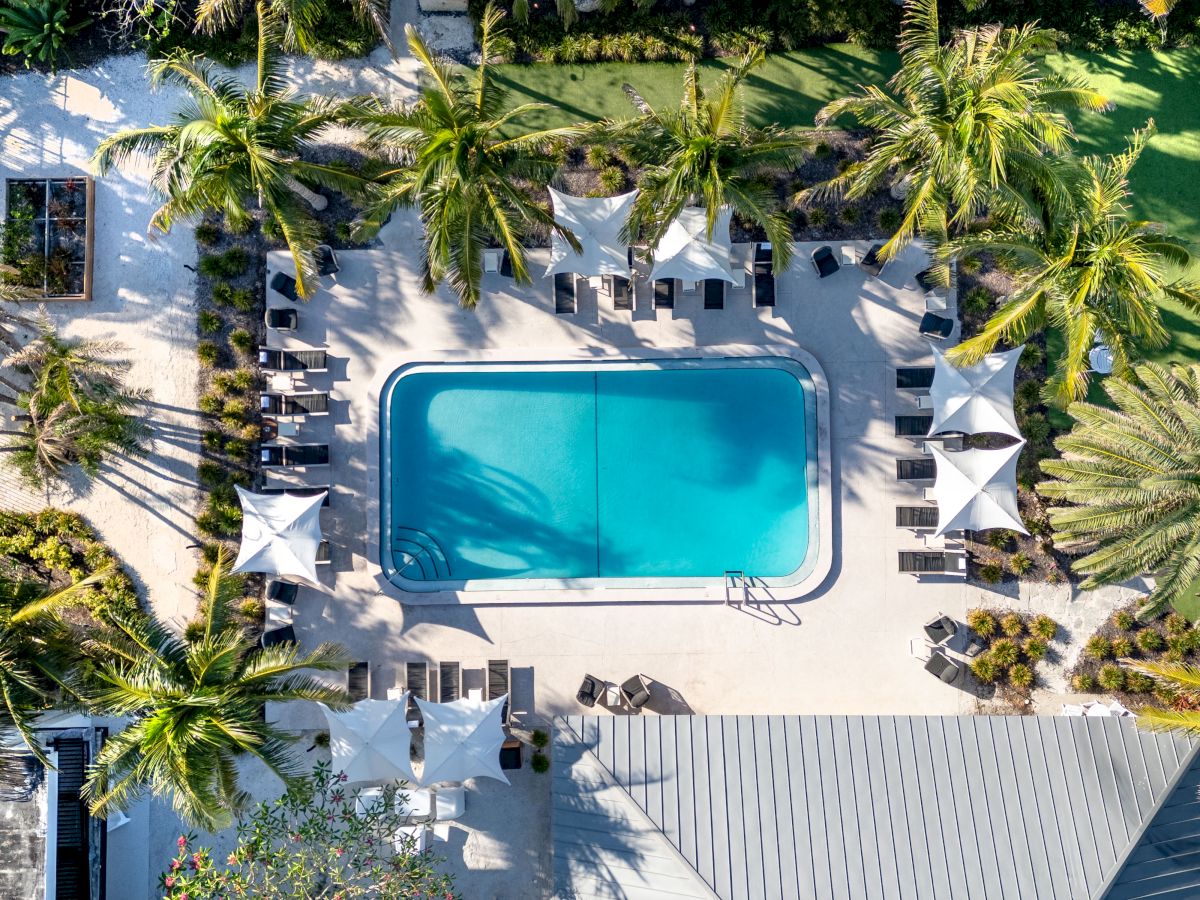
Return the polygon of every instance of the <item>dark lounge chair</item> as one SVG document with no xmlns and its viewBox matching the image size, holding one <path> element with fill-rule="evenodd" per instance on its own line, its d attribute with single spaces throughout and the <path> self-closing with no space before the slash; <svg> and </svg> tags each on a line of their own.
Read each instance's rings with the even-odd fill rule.
<svg viewBox="0 0 1200 900">
<path fill-rule="evenodd" d="M 507 251 L 502 249 L 501 253 L 500 276 L 507 278 L 513 278 L 513 270 L 512 261 Z"/>
<path fill-rule="evenodd" d="M 923 316 L 920 323 L 919 330 L 921 335 L 938 340 L 944 340 L 950 336 L 954 327 L 954 319 L 940 316 L 934 313 L 927 312 Z"/>
<path fill-rule="evenodd" d="M 935 367 L 929 366 L 927 367 L 905 367 L 897 369 L 896 378 L 896 387 L 900 389 L 915 390 L 931 388 L 935 371 Z"/>
<path fill-rule="evenodd" d="M 284 416 L 329 415 L 329 394 L 324 392 L 310 392 L 308 393 L 286 394 L 264 393 L 260 394 L 260 408 L 263 415 Z"/>
<path fill-rule="evenodd" d="M 960 575 L 965 574 L 966 558 L 962 552 L 950 553 L 943 551 L 899 551 L 899 572 L 905 574 L 949 574 Z"/>
<path fill-rule="evenodd" d="M 926 634 L 933 643 L 938 644 L 944 643 L 954 636 L 959 630 L 957 622 L 949 616 L 941 615 L 925 625 L 924 630 Z"/>
<path fill-rule="evenodd" d="M 348 670 L 347 683 L 347 691 L 354 702 L 368 698 L 370 693 L 370 672 L 369 663 L 365 661 L 360 661 L 351 664 Z"/>
<path fill-rule="evenodd" d="M 291 624 L 282 627 L 269 630 L 263 632 L 260 638 L 260 646 L 264 649 L 286 643 L 296 643 L 294 628 Z"/>
<path fill-rule="evenodd" d="M 855 264 L 870 277 L 878 277 L 881 273 L 886 264 L 878 258 L 878 254 L 884 245 L 880 243 L 876 243 L 870 247 L 866 255 Z"/>
<path fill-rule="evenodd" d="M 439 677 L 438 682 L 438 700 L 442 703 L 452 702 L 462 698 L 462 672 L 460 662 L 444 661 L 438 664 Z"/>
<path fill-rule="evenodd" d="M 268 585 L 267 594 L 267 599 L 283 603 L 289 605 L 294 605 L 298 592 L 298 585 L 294 583 L 285 582 L 274 580 Z"/>
<path fill-rule="evenodd" d="M 941 287 L 933 277 L 931 269 L 924 269 L 916 274 L 915 280 L 919 288 L 925 293 L 929 293 Z"/>
<path fill-rule="evenodd" d="M 651 698 L 650 683 L 646 676 L 638 674 L 625 681 L 620 687 L 621 696 L 630 709 L 639 710 L 647 704 Z"/>
<path fill-rule="evenodd" d="M 922 506 L 899 506 L 895 507 L 896 515 L 896 526 L 900 528 L 921 529 L 931 529 L 937 527 L 938 519 L 938 507 L 934 505 L 926 505 Z"/>
<path fill-rule="evenodd" d="M 811 256 L 812 265 L 820 278 L 828 277 L 834 274 L 840 269 L 840 265 L 835 257 L 831 247 L 824 245 L 813 250 Z"/>
<path fill-rule="evenodd" d="M 586 674 L 577 692 L 577 701 L 585 707 L 592 708 L 604 693 L 605 687 L 603 682 L 595 677 Z"/>
<path fill-rule="evenodd" d="M 622 276 L 612 276 L 612 291 L 614 309 L 627 311 L 634 309 L 634 296 L 632 283 L 629 278 Z"/>
<path fill-rule="evenodd" d="M 430 688 L 429 667 L 427 662 L 406 662 L 405 667 L 405 689 L 409 694 L 407 717 L 408 721 L 423 722 L 420 710 L 415 701 L 417 699 L 431 701 Z"/>
<path fill-rule="evenodd" d="M 486 700 L 494 700 L 502 696 L 508 696 L 502 711 L 502 723 L 507 726 L 510 720 L 511 701 L 510 669 L 508 660 L 488 660 L 486 674 Z"/>
<path fill-rule="evenodd" d="M 724 307 L 726 282 L 719 279 L 704 279 L 704 309 L 721 309 Z"/>
<path fill-rule="evenodd" d="M 269 285 L 272 290 L 280 294 L 292 302 L 298 302 L 299 298 L 297 290 L 297 283 L 294 277 L 282 272 L 278 272 L 273 275 Z"/>
<path fill-rule="evenodd" d="M 512 738 L 507 740 L 502 744 L 499 755 L 499 762 L 501 770 L 519 770 L 522 766 L 522 741 L 518 739 Z"/>
<path fill-rule="evenodd" d="M 268 445 L 261 448 L 262 466 L 267 467 L 285 467 L 329 465 L 329 445 L 308 444 L 306 445 Z"/>
<path fill-rule="evenodd" d="M 314 248 L 313 254 L 318 276 L 330 276 L 336 274 L 340 271 L 340 265 L 336 253 L 330 245 L 322 244 Z"/>
<path fill-rule="evenodd" d="M 756 261 L 753 265 L 753 295 L 755 307 L 772 307 L 776 306 L 775 295 L 775 278 L 771 262 Z"/>
<path fill-rule="evenodd" d="M 656 309 L 670 309 L 674 308 L 675 291 L 675 279 L 659 279 L 654 282 L 653 307 Z"/>
<path fill-rule="evenodd" d="M 295 331 L 298 327 L 298 314 L 296 310 L 280 308 L 267 308 L 264 317 L 264 322 L 267 328 L 286 332 Z"/>
<path fill-rule="evenodd" d="M 936 462 L 931 456 L 921 458 L 896 460 L 897 474 L 897 480 L 904 481 L 933 481 L 936 477 Z"/>
<path fill-rule="evenodd" d="M 554 278 L 555 314 L 573 314 L 577 312 L 577 300 L 576 277 L 573 273 L 555 273 Z"/>
<path fill-rule="evenodd" d="M 758 263 L 773 263 L 773 247 L 771 243 L 767 242 L 757 242 L 754 248 L 753 262 Z"/>
<path fill-rule="evenodd" d="M 932 426 L 933 417 L 924 415 L 899 415 L 894 417 L 895 426 L 895 436 L 902 437 L 925 437 L 929 435 L 929 430 Z"/>
<path fill-rule="evenodd" d="M 259 351 L 259 367 L 265 371 L 290 372 L 310 372 L 315 373 L 327 371 L 327 354 L 325 350 L 292 350 L 261 347 Z M 290 312 L 294 315 L 295 311 L 286 310 Z"/>
<path fill-rule="evenodd" d="M 329 508 L 332 494 L 328 485 L 306 486 L 270 487 L 258 487 L 257 493 L 269 495 L 288 495 L 300 497 L 310 497 L 324 493 L 322 508 Z"/>
<path fill-rule="evenodd" d="M 924 665 L 925 670 L 929 672 L 946 684 L 952 684 L 956 682 L 965 670 L 964 666 L 941 652 L 936 651 L 931 654 L 930 658 Z"/>
</svg>

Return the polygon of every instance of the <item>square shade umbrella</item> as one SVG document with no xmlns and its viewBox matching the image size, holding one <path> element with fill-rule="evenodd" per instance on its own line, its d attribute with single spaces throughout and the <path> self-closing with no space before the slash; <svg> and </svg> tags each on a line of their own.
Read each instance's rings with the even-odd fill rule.
<svg viewBox="0 0 1200 900">
<path fill-rule="evenodd" d="M 568 241 L 556 232 L 551 232 L 551 255 L 546 274 L 571 273 L 584 277 L 611 275 L 629 276 L 630 270 L 627 245 L 621 236 L 638 191 L 634 191 L 610 198 L 585 198 L 564 194 L 549 187 L 553 205 L 555 221 L 572 232 L 580 244 L 581 252 L 577 254 Z"/>
<path fill-rule="evenodd" d="M 933 490 L 938 509 L 938 524 L 935 535 L 964 529 L 978 531 L 1004 527 L 1028 535 L 1019 514 L 1017 502 L 1016 469 L 1019 455 L 1024 446 L 1023 441 L 1010 447 L 996 450 L 974 449 L 948 453 L 935 445 L 930 446 L 936 462 L 936 478 Z"/>
<path fill-rule="evenodd" d="M 425 761 L 420 783 L 425 787 L 440 782 L 459 782 L 476 777 L 488 777 L 509 783 L 500 766 L 500 750 L 506 738 L 502 722 L 503 709 L 508 700 L 507 694 L 488 701 L 480 701 L 466 698 L 446 703 L 435 703 L 416 698 L 424 723 L 424 741 Z"/>
<path fill-rule="evenodd" d="M 329 727 L 333 771 L 346 773 L 348 783 L 404 781 L 415 784 L 416 779 L 411 766 L 411 731 L 406 716 L 409 695 L 406 691 L 396 700 L 360 700 L 348 711 L 336 712 L 320 703 Z"/>
<path fill-rule="evenodd" d="M 654 262 L 650 276 L 651 280 L 674 279 L 693 282 L 711 279 L 737 283 L 731 272 L 731 244 L 729 230 L 731 210 L 724 206 L 718 211 L 711 239 L 707 238 L 707 216 L 705 208 L 689 207 L 682 210 L 677 218 L 673 220 L 653 253 Z"/>
<path fill-rule="evenodd" d="M 967 434 L 998 433 L 1021 438 L 1013 408 L 1014 383 L 1017 366 L 1024 346 L 1009 351 L 988 355 L 975 365 L 959 368 L 948 362 L 940 352 L 934 351 L 935 372 L 930 389 L 934 419 L 929 433 L 960 432 Z"/>
<path fill-rule="evenodd" d="M 232 572 L 256 572 L 283 577 L 297 577 L 315 584 L 318 580 L 316 569 L 316 558 L 322 539 L 319 512 L 327 493 L 323 491 L 310 497 L 285 494 L 258 494 L 236 486 L 243 513 L 242 538 L 238 556 L 232 568 Z"/>
</svg>

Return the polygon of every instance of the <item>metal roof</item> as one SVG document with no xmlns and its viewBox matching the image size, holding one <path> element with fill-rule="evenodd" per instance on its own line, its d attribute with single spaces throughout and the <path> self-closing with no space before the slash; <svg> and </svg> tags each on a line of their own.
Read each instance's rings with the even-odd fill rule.
<svg viewBox="0 0 1200 900">
<path fill-rule="evenodd" d="M 558 718 L 555 726 L 552 828 L 558 896 L 651 898 L 716 896 L 722 898 L 869 898 L 1082 900 L 1103 889 L 1193 753 L 1186 737 L 1140 732 L 1126 719 L 1061 717 L 602 716 Z M 680 859 L 711 893 L 703 894 L 678 871 Z"/>
</svg>

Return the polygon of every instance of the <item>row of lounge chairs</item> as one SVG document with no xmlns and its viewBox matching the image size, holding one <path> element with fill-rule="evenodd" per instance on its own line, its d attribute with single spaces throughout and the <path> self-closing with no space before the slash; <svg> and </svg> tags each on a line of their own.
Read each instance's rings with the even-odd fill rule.
<svg viewBox="0 0 1200 900">
<path fill-rule="evenodd" d="M 410 697 L 408 716 L 411 721 L 420 721 L 420 714 L 414 699 L 447 703 L 462 699 L 465 695 L 462 664 L 457 661 L 442 661 L 435 663 L 424 661 L 409 661 L 404 664 L 402 685 L 392 690 L 394 697 L 407 690 Z M 488 659 L 485 668 L 485 686 L 482 696 L 488 700 L 511 696 L 511 669 L 507 659 Z M 511 703 L 506 702 L 502 711 L 502 721 L 506 726 L 510 723 Z"/>
</svg>

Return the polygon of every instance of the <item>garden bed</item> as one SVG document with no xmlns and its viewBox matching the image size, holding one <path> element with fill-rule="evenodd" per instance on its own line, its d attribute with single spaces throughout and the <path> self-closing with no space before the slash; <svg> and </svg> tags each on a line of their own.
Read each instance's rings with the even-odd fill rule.
<svg viewBox="0 0 1200 900">
<path fill-rule="evenodd" d="M 1009 610 L 999 611 L 976 609 L 967 614 L 967 626 L 984 647 L 970 662 L 970 674 L 981 684 L 995 686 L 998 698 L 1020 713 L 1033 713 L 1032 692 L 1037 683 L 1037 667 L 1054 652 L 1050 643 L 1061 633 L 1058 624 L 1048 616 L 1027 614 Z"/>
<path fill-rule="evenodd" d="M 6 181 L 6 217 L 0 249 L 0 261 L 5 267 L 3 279 L 30 292 L 38 300 L 90 300 L 92 284 L 94 200 L 94 186 L 90 176 L 42 179 L 10 179 Z"/>
</svg>

